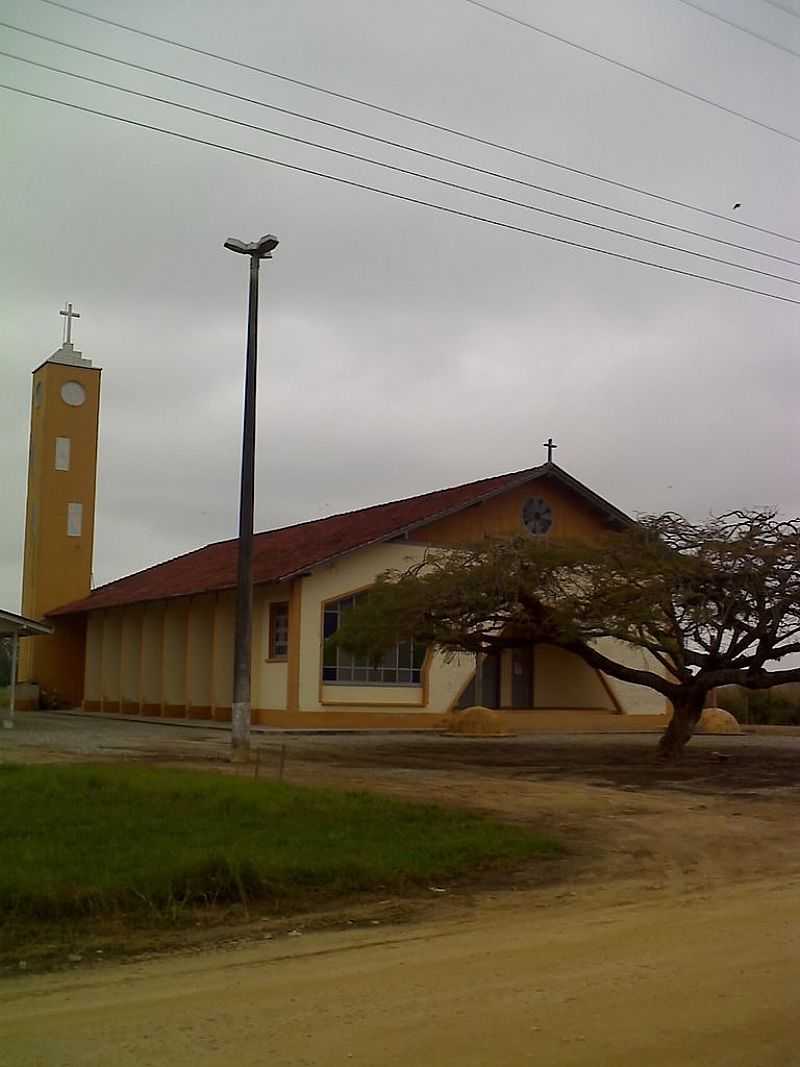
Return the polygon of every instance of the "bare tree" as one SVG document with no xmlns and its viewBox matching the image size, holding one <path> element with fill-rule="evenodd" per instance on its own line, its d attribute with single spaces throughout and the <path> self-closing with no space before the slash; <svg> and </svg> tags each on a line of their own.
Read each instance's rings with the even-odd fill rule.
<svg viewBox="0 0 800 1067">
<path fill-rule="evenodd" d="M 659 745 L 663 756 L 677 756 L 691 736 L 711 689 L 733 683 L 755 690 L 800 679 L 800 667 L 780 669 L 779 660 L 800 651 L 800 520 L 780 521 L 772 510 L 734 511 L 696 524 L 674 513 L 643 518 L 628 531 L 612 534 L 595 544 L 555 543 L 523 537 L 487 541 L 471 549 L 433 550 L 409 570 L 382 575 L 364 604 L 351 612 L 334 640 L 353 651 L 377 655 L 400 636 L 411 634 L 446 654 L 497 650 L 527 641 L 564 647 L 609 676 L 656 690 L 670 700 L 675 711 Z M 654 669 L 641 669 L 619 662 L 598 639 L 612 638 L 647 651 Z"/>
</svg>

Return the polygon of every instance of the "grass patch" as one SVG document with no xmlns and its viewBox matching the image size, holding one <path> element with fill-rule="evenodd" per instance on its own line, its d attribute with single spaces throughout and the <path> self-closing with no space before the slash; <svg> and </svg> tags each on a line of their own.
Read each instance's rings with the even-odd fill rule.
<svg viewBox="0 0 800 1067">
<path fill-rule="evenodd" d="M 408 803 L 375 794 L 342 792 L 198 772 L 133 767 L 35 766 L 0 764 L 0 924 L 11 920 L 63 920 L 140 913 L 176 920 L 186 908 L 253 901 L 295 910 L 321 899 L 377 889 L 396 891 L 436 879 L 462 876 L 478 868 L 513 865 L 535 856 L 552 856 L 560 850 L 555 840 L 465 811 Z"/>
</svg>

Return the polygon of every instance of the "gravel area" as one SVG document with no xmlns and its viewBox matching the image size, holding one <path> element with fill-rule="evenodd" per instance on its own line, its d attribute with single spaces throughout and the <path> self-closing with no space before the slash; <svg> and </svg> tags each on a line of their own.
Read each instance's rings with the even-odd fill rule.
<svg viewBox="0 0 800 1067">
<path fill-rule="evenodd" d="M 699 736 L 692 740 L 681 763 L 667 767 L 655 759 L 656 734 L 619 734 L 527 735 L 505 738 L 466 738 L 423 733 L 283 731 L 254 728 L 251 744 L 258 758 L 271 764 L 285 747 L 293 759 L 318 766 L 410 770 L 472 770 L 476 773 L 547 778 L 596 778 L 645 788 L 711 780 L 722 788 L 800 785 L 800 737 L 775 735 Z M 227 764 L 231 731 L 227 726 L 202 722 L 137 720 L 76 713 L 20 712 L 12 730 L 0 730 L 0 759 L 29 762 L 86 759 Z"/>
</svg>

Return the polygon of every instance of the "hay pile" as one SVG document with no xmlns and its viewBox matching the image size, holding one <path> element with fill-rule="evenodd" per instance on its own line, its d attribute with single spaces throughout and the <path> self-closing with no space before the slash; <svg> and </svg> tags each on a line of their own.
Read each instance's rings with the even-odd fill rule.
<svg viewBox="0 0 800 1067">
<path fill-rule="evenodd" d="M 453 710 L 447 713 L 438 725 L 443 732 L 462 736 L 481 737 L 490 737 L 513 736 L 512 731 L 508 729 L 503 717 L 499 712 L 480 706 L 474 706 L 464 710 Z"/>
<path fill-rule="evenodd" d="M 697 725 L 696 732 L 700 734 L 741 734 L 742 730 L 736 718 L 729 712 L 721 708 L 705 708 Z"/>
</svg>

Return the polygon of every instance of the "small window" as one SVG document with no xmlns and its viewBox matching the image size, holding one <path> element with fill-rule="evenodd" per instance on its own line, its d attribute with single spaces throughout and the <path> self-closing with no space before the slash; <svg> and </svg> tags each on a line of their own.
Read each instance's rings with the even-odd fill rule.
<svg viewBox="0 0 800 1067">
<path fill-rule="evenodd" d="M 286 659 L 288 655 L 289 621 L 289 607 L 287 602 L 281 603 L 271 603 L 269 607 L 269 644 L 268 655 L 269 659 Z"/>
<path fill-rule="evenodd" d="M 67 534 L 71 537 L 80 537 L 82 530 L 82 503 L 71 502 L 68 504 L 67 525 Z"/>
<path fill-rule="evenodd" d="M 69 471 L 70 467 L 70 451 L 71 445 L 70 438 L 64 437 L 56 437 L 55 444 L 55 469 L 59 471 Z"/>
</svg>

